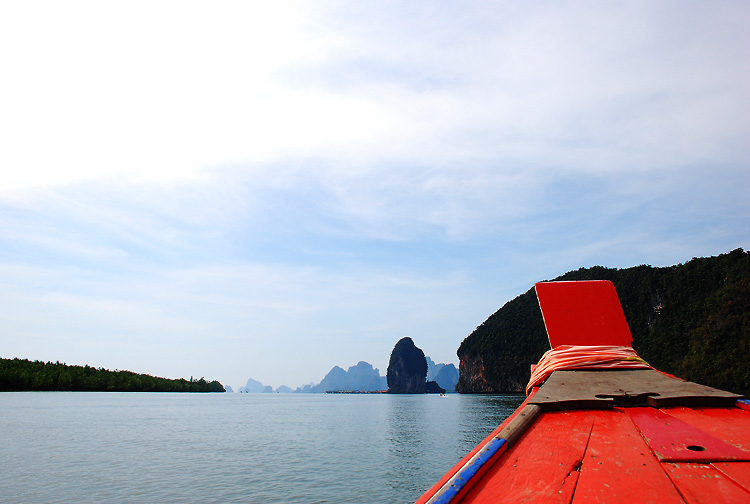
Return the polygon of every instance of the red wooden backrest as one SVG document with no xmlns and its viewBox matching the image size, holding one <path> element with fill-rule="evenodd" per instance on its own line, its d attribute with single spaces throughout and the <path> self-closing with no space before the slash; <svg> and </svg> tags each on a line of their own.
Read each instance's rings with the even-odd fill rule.
<svg viewBox="0 0 750 504">
<path fill-rule="evenodd" d="M 581 345 L 586 346 L 605 345 L 632 346 L 632 337 L 614 286 L 611 281 L 572 281 L 568 282 L 542 282 L 535 284 L 536 291 L 551 347 L 555 348 L 561 345 Z"/>
</svg>

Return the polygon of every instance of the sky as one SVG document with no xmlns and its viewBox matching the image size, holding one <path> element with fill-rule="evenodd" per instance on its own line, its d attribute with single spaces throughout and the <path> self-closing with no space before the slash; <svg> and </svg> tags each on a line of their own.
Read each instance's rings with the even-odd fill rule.
<svg viewBox="0 0 750 504">
<path fill-rule="evenodd" d="M 462 340 L 501 306 L 543 280 L 583 267 L 667 266 L 750 246 L 750 3 L 743 1 L 522 2 L 290 1 L 246 2 L 74 1 L 3 2 L 0 6 L 0 339 L 0 356 L 127 370 L 172 378 L 204 377 L 237 388 L 252 378 L 274 387 L 318 383 L 335 364 L 346 369 L 364 359 L 385 375 L 391 350 L 406 335 L 434 361 L 458 364 L 456 351 Z"/>
</svg>

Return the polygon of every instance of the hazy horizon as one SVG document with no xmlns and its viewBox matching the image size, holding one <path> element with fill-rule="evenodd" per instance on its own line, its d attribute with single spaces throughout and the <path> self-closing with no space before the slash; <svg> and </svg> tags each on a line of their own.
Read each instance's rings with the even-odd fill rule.
<svg viewBox="0 0 750 504">
<path fill-rule="evenodd" d="M 667 266 L 750 246 L 750 98 L 749 3 L 738 1 L 531 2 L 303 2 L 130 2 L 116 4 L 75 0 L 3 3 L 0 12 L 0 268 L 0 356 L 123 369 L 171 378 L 203 376 L 234 387 L 252 378 L 275 388 L 319 381 L 335 364 L 345 369 L 363 359 L 384 373 L 394 344 L 407 335 L 435 362 L 458 363 L 455 352 L 463 339 L 496 310 L 540 281 L 583 267 Z"/>
</svg>

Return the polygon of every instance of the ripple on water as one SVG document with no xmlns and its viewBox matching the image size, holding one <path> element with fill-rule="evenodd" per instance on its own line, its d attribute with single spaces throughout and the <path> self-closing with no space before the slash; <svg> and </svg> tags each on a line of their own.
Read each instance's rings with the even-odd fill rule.
<svg viewBox="0 0 750 504">
<path fill-rule="evenodd" d="M 4 476 L 0 481 L 0 494 L 5 502 L 87 503 L 92 502 L 252 502 L 308 503 L 412 502 L 492 430 L 523 400 L 518 396 L 431 396 L 274 394 L 0 393 L 0 427 L 6 441 L 0 447 Z"/>
</svg>

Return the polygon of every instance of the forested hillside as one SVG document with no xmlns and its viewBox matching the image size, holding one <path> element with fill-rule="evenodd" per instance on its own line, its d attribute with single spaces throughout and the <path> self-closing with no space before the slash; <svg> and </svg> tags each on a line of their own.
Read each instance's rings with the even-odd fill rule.
<svg viewBox="0 0 750 504">
<path fill-rule="evenodd" d="M 47 362 L 33 361 L 17 359 L 0 359 L 0 391 L 99 391 L 122 392 L 225 392 L 224 387 L 217 381 L 208 382 L 203 378 L 197 380 L 169 379 L 134 373 L 129 371 L 114 371 L 86 366 L 78 366 Z"/>
<path fill-rule="evenodd" d="M 684 264 L 660 268 L 644 265 L 620 270 L 601 267 L 584 268 L 564 274 L 553 280 L 610 280 L 614 283 L 633 337 L 633 346 L 643 358 L 656 368 L 692 381 L 735 392 L 747 394 L 750 390 L 750 260 L 748 252 L 739 249 L 716 257 L 694 259 Z M 462 342 L 457 352 L 460 360 L 460 376 L 457 390 L 466 393 L 482 393 L 520 391 L 526 386 L 530 372 L 530 364 L 536 363 L 549 346 L 534 288 L 509 302 L 490 317 Z"/>
</svg>

